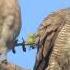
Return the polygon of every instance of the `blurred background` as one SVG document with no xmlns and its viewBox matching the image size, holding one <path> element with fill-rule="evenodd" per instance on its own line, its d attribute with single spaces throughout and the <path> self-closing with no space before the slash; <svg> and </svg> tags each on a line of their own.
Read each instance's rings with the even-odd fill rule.
<svg viewBox="0 0 70 70">
<path fill-rule="evenodd" d="M 21 16 L 22 26 L 20 34 L 18 38 L 20 43 L 21 41 L 22 43 L 22 37 L 26 40 L 28 36 L 31 32 L 36 32 L 39 26 L 42 22 L 43 19 L 50 13 L 63 8 L 67 8 L 70 7 L 70 0 L 18 0 L 19 4 L 21 8 Z M 30 49 L 27 45 L 27 49 L 26 50 L 28 51 L 24 52 L 22 51 L 22 47 L 20 46 L 18 47 L 16 47 L 16 54 L 14 54 L 10 51 L 8 54 L 8 61 L 15 64 L 20 66 L 24 68 L 31 69 L 32 70 L 34 66 L 35 61 L 36 59 L 37 49 Z"/>
</svg>

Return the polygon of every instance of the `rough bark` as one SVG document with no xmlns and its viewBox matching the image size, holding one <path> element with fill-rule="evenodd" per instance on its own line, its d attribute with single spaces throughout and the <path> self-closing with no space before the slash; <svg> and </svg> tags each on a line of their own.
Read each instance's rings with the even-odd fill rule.
<svg viewBox="0 0 70 70">
<path fill-rule="evenodd" d="M 37 33 L 40 39 L 39 46 L 38 45 L 39 50 L 36 58 L 36 62 L 34 68 L 34 70 L 70 70 L 70 8 L 66 8 L 68 9 L 63 9 L 58 11 L 51 14 L 46 18 L 45 19 L 42 24 L 39 28 L 38 33 Z"/>
</svg>

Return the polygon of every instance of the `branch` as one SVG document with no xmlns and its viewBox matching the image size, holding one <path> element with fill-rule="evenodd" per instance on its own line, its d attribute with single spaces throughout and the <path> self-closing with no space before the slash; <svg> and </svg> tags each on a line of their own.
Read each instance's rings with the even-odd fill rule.
<svg viewBox="0 0 70 70">
<path fill-rule="evenodd" d="M 26 46 L 30 46 L 30 48 L 34 49 L 36 45 L 37 46 L 39 44 L 33 43 L 27 43 L 23 38 L 23 42 L 19 43 L 18 44 L 18 40 L 15 41 L 15 46 L 22 46 L 23 51 L 26 52 Z"/>
</svg>

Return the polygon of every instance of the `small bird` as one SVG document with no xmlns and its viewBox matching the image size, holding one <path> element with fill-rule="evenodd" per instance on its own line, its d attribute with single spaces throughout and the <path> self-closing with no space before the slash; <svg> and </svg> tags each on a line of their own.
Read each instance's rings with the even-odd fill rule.
<svg viewBox="0 0 70 70">
<path fill-rule="evenodd" d="M 26 42 L 29 44 L 34 44 L 36 39 L 35 34 L 31 33 L 30 34 L 27 39 Z"/>
<path fill-rule="evenodd" d="M 27 43 L 30 47 L 30 48 L 34 49 L 34 46 L 36 46 L 36 42 L 35 44 L 36 38 L 36 34 L 34 33 L 30 33 L 26 41 L 26 45 Z"/>
</svg>

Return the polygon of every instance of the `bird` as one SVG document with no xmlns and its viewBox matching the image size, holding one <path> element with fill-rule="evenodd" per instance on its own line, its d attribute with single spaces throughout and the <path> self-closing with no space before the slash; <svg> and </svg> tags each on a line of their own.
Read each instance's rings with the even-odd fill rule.
<svg viewBox="0 0 70 70">
<path fill-rule="evenodd" d="M 14 51 L 12 52 L 15 53 L 15 48 L 14 50 L 15 46 L 15 43 L 16 39 L 18 36 L 20 32 L 21 28 L 21 12 L 20 7 L 18 3 L 18 0 L 0 0 L 0 56 L 4 51 L 5 54 L 9 52 L 10 50 Z"/>
</svg>

